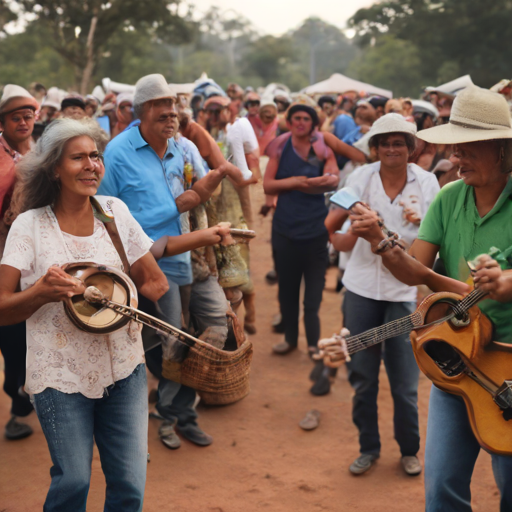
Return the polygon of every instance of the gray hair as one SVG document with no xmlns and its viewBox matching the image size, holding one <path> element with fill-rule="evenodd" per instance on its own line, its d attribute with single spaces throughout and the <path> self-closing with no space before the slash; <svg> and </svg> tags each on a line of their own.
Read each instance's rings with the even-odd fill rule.
<svg viewBox="0 0 512 512">
<path fill-rule="evenodd" d="M 71 139 L 82 136 L 88 136 L 94 141 L 100 153 L 105 149 L 108 139 L 105 133 L 100 127 L 96 121 L 90 119 L 78 120 L 67 118 L 54 120 L 45 130 L 35 146 L 20 162 L 16 168 L 17 177 L 18 181 L 13 199 L 13 208 L 15 215 L 29 210 L 54 204 L 60 193 L 60 182 L 55 178 L 56 168 L 61 158 L 65 146 Z"/>
</svg>

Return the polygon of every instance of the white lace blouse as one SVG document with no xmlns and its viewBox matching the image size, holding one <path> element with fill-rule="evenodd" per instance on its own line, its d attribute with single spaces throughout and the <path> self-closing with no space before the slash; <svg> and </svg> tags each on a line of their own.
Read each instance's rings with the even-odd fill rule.
<svg viewBox="0 0 512 512">
<path fill-rule="evenodd" d="M 139 325 L 132 321 L 116 332 L 107 335 L 86 333 L 74 326 L 65 313 L 62 302 L 53 302 L 43 306 L 27 320 L 27 365 L 26 388 L 29 393 L 36 394 L 49 387 L 65 393 L 80 393 L 89 398 L 101 398 L 106 387 L 129 376 L 138 365 L 145 361 Z M 91 236 L 79 237 L 62 232 L 50 206 L 24 212 L 17 218 L 10 229 L 1 263 L 18 269 L 21 273 L 20 285 L 22 290 L 29 288 L 52 266 L 60 266 L 69 262 L 88 261 L 123 268 L 121 260 L 102 221 L 95 219 L 94 232 Z M 104 196 L 95 196 L 103 206 L 109 202 L 115 217 L 118 230 L 130 265 L 148 252 L 152 242 L 121 200 Z"/>
</svg>

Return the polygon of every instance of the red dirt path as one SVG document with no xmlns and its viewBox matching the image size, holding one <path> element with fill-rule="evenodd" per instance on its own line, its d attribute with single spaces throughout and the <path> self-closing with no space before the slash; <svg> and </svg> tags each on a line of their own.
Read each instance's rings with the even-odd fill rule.
<svg viewBox="0 0 512 512">
<path fill-rule="evenodd" d="M 418 512 L 424 510 L 423 476 L 412 478 L 405 475 L 399 464 L 399 450 L 393 438 L 392 418 L 393 408 L 387 378 L 383 370 L 379 398 L 379 420 L 383 447 L 381 457 L 374 468 L 364 476 L 352 477 L 347 467 L 358 454 L 357 432 L 351 420 L 351 391 L 344 368 L 340 372 L 329 396 L 319 398 L 309 395 L 311 362 L 306 354 L 306 343 L 302 329 L 299 350 L 285 357 L 271 355 L 271 345 L 282 337 L 271 332 L 270 322 L 277 309 L 276 288 L 265 284 L 264 275 L 271 267 L 269 235 L 271 219 L 256 220 L 257 238 L 251 244 L 252 270 L 257 291 L 257 334 L 251 337 L 255 351 L 252 369 L 250 395 L 237 404 L 225 407 L 209 408 L 199 405 L 200 425 L 215 438 L 209 448 L 199 448 L 185 441 L 178 451 L 167 450 L 157 438 L 158 422 L 150 419 L 149 438 L 150 455 L 144 511 L 201 512 L 313 512 L 317 511 Z M 34 413 L 27 419 L 34 429 L 34 435 L 22 441 L 10 442 L 0 437 L 0 512 L 28 512 L 41 511 L 50 480 L 49 471 L 51 464 L 46 444 Z M 489 454 L 481 453 L 472 482 L 474 512 L 498 511 L 498 493 L 493 479 Z M 322 335 L 329 336 L 340 327 L 340 296 L 334 292 L 336 270 L 330 268 L 321 311 Z M 104 481 L 97 452 L 95 452 L 87 512 L 103 511 Z M 430 382 L 421 375 L 419 405 L 422 442 L 421 459 L 423 454 Z M 312 407 L 322 411 L 320 428 L 311 432 L 304 432 L 297 426 L 300 420 Z M 9 404 L 6 395 L 0 392 L 0 426 L 8 421 Z M 254 211 L 258 211 L 263 197 L 260 189 L 255 191 Z"/>
</svg>

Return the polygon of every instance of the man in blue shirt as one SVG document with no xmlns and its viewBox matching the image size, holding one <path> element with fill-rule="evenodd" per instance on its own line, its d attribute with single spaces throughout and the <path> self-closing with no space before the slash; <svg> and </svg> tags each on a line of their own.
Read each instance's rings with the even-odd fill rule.
<svg viewBox="0 0 512 512">
<path fill-rule="evenodd" d="M 137 82 L 134 99 L 134 110 L 141 123 L 121 133 L 109 143 L 105 152 L 105 175 L 99 190 L 100 194 L 118 197 L 126 203 L 130 211 L 148 235 L 155 240 L 165 235 L 174 236 L 181 235 L 180 214 L 193 208 L 208 199 L 224 177 L 229 176 L 237 182 L 243 181 L 240 171 L 231 165 L 222 166 L 212 171 L 175 199 L 172 192 L 173 175 L 182 174 L 184 163 L 183 154 L 173 137 L 176 133 L 179 125 L 174 103 L 175 95 L 162 75 L 155 74 L 143 77 Z M 156 409 L 166 421 L 166 428 L 160 430 L 161 440 L 170 448 L 179 448 L 180 442 L 174 431 L 175 425 L 184 437 L 203 447 L 211 444 L 212 438 L 200 430 L 196 422 L 197 415 L 193 407 L 195 396 L 195 390 L 161 377 L 159 384 L 159 398 Z M 188 282 L 190 269 L 189 253 L 169 258 L 163 258 L 158 262 L 168 280 L 169 290 L 158 302 L 163 320 L 181 329 L 181 304 L 179 292 L 179 282 Z M 163 345 L 164 358 L 167 350 L 171 350 L 172 341 Z"/>
</svg>

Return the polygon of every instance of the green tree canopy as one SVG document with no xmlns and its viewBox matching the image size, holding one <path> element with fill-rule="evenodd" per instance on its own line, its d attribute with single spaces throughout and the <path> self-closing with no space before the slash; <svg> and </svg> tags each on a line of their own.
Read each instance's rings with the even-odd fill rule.
<svg viewBox="0 0 512 512">
<path fill-rule="evenodd" d="M 491 3 L 487 0 L 385 0 L 358 11 L 349 22 L 349 26 L 356 30 L 358 43 L 364 48 L 369 48 L 388 33 L 397 39 L 411 43 L 419 50 L 422 63 L 422 79 L 425 85 L 434 85 L 438 82 L 455 78 L 461 74 L 469 73 L 475 82 L 487 88 L 510 74 L 510 53 L 508 41 L 512 39 L 512 0 L 495 0 Z"/>
<path fill-rule="evenodd" d="M 390 34 L 384 34 L 374 45 L 367 48 L 362 57 L 353 61 L 349 67 L 348 74 L 363 81 L 393 91 L 394 96 L 416 96 L 422 84 L 422 63 L 419 49 L 413 44 L 397 38 Z"/>
<path fill-rule="evenodd" d="M 138 0 L 83 0 L 79 2 L 72 0 L 19 0 L 14 2 L 21 11 L 21 15 L 28 14 L 36 15 L 36 19 L 31 23 L 39 23 L 50 35 L 46 44 L 54 49 L 73 66 L 75 78 L 75 86 L 84 95 L 88 90 L 90 80 L 98 63 L 108 48 L 108 43 L 119 30 L 140 30 L 151 33 L 152 36 L 168 43 L 192 40 L 194 25 L 191 21 L 189 11 L 179 14 L 180 0 L 147 0 L 143 3 Z"/>
</svg>

